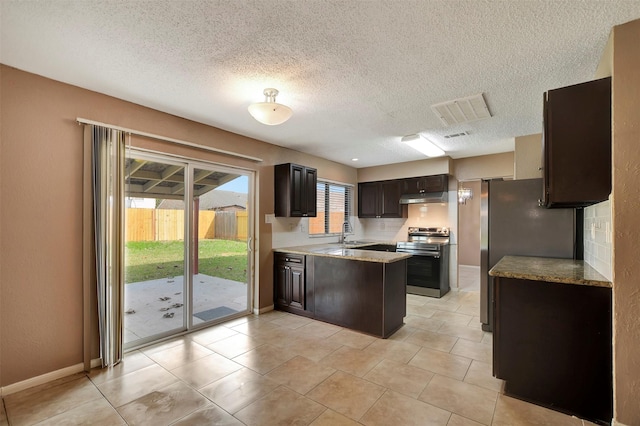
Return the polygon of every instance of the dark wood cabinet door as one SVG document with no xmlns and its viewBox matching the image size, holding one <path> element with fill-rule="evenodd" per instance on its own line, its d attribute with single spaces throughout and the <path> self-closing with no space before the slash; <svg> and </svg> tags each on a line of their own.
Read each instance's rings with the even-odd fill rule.
<svg viewBox="0 0 640 426">
<path fill-rule="evenodd" d="M 494 281 L 493 372 L 496 377 L 505 380 L 504 393 L 534 402 L 538 404 L 570 413 L 589 420 L 610 421 L 612 414 L 612 366 L 611 289 L 607 288 L 498 277 Z"/>
<path fill-rule="evenodd" d="M 313 217 L 317 217 L 317 170 L 310 168 L 305 168 L 304 173 L 304 181 L 303 202 L 305 206 L 303 212 L 303 216 Z"/>
<path fill-rule="evenodd" d="M 402 194 L 402 182 L 398 179 L 393 181 L 383 181 L 380 185 L 381 194 L 380 201 L 380 212 L 379 216 L 385 218 L 396 218 L 403 217 L 403 211 L 406 211 L 400 203 L 400 198 Z"/>
<path fill-rule="evenodd" d="M 416 194 L 420 192 L 419 188 L 420 184 L 419 183 L 421 178 L 408 178 L 402 179 L 402 185 L 401 183 L 402 194 Z"/>
<path fill-rule="evenodd" d="M 548 91 L 544 98 L 543 173 L 544 184 L 543 193 L 544 205 L 548 207 L 582 207 L 606 200 L 611 192 L 611 78 L 606 78 Z"/>
<path fill-rule="evenodd" d="M 426 176 L 401 179 L 401 188 L 402 194 L 415 194 L 427 192 L 442 192 L 448 190 L 448 176 L 444 174 L 442 175 Z"/>
<path fill-rule="evenodd" d="M 274 290 L 275 294 L 274 297 L 274 301 L 276 306 L 288 306 L 289 304 L 287 294 L 287 288 L 289 287 L 290 275 L 290 267 L 283 263 L 276 263 L 275 274 Z"/>
<path fill-rule="evenodd" d="M 293 266 L 289 266 L 290 290 L 290 295 L 289 306 L 293 308 L 298 308 L 304 310 L 305 306 L 305 271 L 304 267 L 300 266 Z"/>
<path fill-rule="evenodd" d="M 306 189 L 304 184 L 306 175 L 305 174 L 305 167 L 293 164 L 291 165 L 290 188 L 290 216 L 295 217 L 301 217 L 306 211 L 305 201 Z"/>
<path fill-rule="evenodd" d="M 317 171 L 316 169 L 290 163 L 275 165 L 274 188 L 274 202 L 275 216 L 280 217 L 315 217 L 317 213 L 316 186 L 317 184 Z"/>
<path fill-rule="evenodd" d="M 275 254 L 274 261 L 274 305 L 289 312 L 305 314 L 299 311 L 305 311 L 308 303 L 313 303 L 307 301 L 306 259 L 305 256 L 280 252 Z"/>
<path fill-rule="evenodd" d="M 420 192 L 443 192 L 448 190 L 448 175 L 437 175 L 433 176 L 427 176 L 418 180 L 418 188 Z"/>
<path fill-rule="evenodd" d="M 375 218 L 379 216 L 379 184 L 376 182 L 367 182 L 358 184 L 358 217 L 363 218 Z"/>
</svg>

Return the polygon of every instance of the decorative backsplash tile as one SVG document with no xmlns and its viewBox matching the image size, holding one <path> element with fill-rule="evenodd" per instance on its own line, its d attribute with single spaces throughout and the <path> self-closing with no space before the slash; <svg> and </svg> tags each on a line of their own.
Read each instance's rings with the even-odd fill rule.
<svg viewBox="0 0 640 426">
<path fill-rule="evenodd" d="M 612 247 L 611 206 L 610 199 L 601 203 L 588 207 L 584 209 L 584 260 L 609 280 L 612 280 Z"/>
</svg>

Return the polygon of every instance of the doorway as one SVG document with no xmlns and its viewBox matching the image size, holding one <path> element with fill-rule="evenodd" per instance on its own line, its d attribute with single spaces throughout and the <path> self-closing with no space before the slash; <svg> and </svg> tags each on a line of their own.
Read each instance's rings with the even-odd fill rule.
<svg viewBox="0 0 640 426">
<path fill-rule="evenodd" d="M 180 333 L 203 327 L 250 313 L 253 279 L 251 259 L 252 225 L 252 203 L 253 173 L 249 171 L 192 160 L 129 149 L 125 161 L 125 216 L 124 331 L 124 349 L 136 347 Z"/>
<path fill-rule="evenodd" d="M 458 233 L 458 260 L 459 290 L 464 291 L 479 291 L 480 281 L 480 236 L 481 238 L 480 226 L 481 182 L 478 180 L 473 181 L 459 181 L 459 188 L 469 189 L 471 197 L 462 201 L 458 201 L 458 216 L 459 220 Z"/>
</svg>

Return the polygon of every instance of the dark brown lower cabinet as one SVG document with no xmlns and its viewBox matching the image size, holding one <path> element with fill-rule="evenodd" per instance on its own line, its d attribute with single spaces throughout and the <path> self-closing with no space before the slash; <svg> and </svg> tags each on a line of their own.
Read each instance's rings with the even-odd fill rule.
<svg viewBox="0 0 640 426">
<path fill-rule="evenodd" d="M 277 309 L 305 316 L 384 338 L 389 337 L 403 325 L 403 319 L 406 315 L 406 259 L 390 263 L 372 262 L 320 256 L 275 253 L 274 304 Z"/>
<path fill-rule="evenodd" d="M 312 297 L 307 297 L 306 260 L 306 256 L 293 254 L 279 253 L 275 253 L 274 290 L 274 303 L 277 308 L 290 312 L 309 316 L 308 301 Z"/>
<path fill-rule="evenodd" d="M 610 288 L 498 277 L 494 277 L 494 309 L 493 370 L 495 376 L 505 381 L 505 394 L 602 424 L 609 424 L 612 418 L 612 296 Z"/>
<path fill-rule="evenodd" d="M 391 263 L 370 262 L 318 256 L 314 258 L 314 318 L 383 338 L 389 337 L 403 325 L 403 319 L 406 314 L 406 259 Z"/>
</svg>

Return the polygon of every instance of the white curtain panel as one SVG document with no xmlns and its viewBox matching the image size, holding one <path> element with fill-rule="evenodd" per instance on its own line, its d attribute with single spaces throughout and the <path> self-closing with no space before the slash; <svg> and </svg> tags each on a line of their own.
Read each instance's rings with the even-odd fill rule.
<svg viewBox="0 0 640 426">
<path fill-rule="evenodd" d="M 124 253 L 124 176 L 125 132 L 90 124 L 91 131 L 94 220 L 98 312 L 99 320 L 100 354 L 103 367 L 114 366 L 122 360 L 123 350 L 123 313 Z"/>
</svg>

